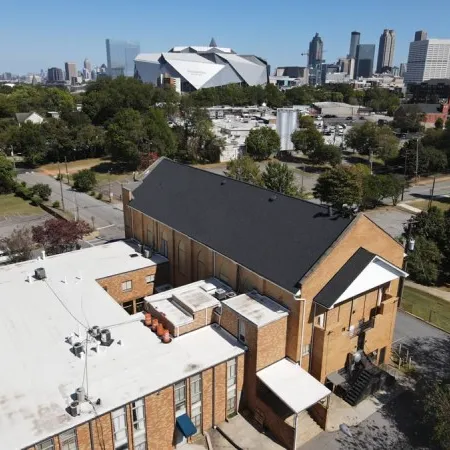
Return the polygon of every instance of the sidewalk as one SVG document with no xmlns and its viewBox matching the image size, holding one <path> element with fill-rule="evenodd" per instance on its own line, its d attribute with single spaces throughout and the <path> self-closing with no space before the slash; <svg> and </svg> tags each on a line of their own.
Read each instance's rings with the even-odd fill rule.
<svg viewBox="0 0 450 450">
<path fill-rule="evenodd" d="M 408 280 L 406 280 L 405 285 L 418 290 L 429 294 L 444 300 L 450 302 L 450 292 L 441 290 L 441 289 L 436 288 L 432 287 L 424 286 Z"/>
</svg>

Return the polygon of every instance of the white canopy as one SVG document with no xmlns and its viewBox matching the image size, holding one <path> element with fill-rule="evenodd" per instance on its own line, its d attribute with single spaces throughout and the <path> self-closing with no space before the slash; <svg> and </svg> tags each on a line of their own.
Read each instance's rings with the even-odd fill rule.
<svg viewBox="0 0 450 450">
<path fill-rule="evenodd" d="M 296 414 L 310 407 L 329 395 L 331 391 L 298 365 L 292 362 L 287 359 L 283 359 L 264 369 L 257 372 L 257 377 L 281 400 Z"/>
</svg>

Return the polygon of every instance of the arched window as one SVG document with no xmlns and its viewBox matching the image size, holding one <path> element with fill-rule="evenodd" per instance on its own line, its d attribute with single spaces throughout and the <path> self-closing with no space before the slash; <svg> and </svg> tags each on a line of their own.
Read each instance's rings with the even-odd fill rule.
<svg viewBox="0 0 450 450">
<path fill-rule="evenodd" d="M 180 241 L 178 245 L 178 269 L 179 273 L 184 274 L 186 273 L 186 255 L 185 246 L 183 241 Z"/>
</svg>

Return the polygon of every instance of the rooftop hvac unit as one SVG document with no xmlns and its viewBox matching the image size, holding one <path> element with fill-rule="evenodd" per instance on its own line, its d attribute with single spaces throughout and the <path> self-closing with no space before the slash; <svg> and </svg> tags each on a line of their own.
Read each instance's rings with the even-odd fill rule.
<svg viewBox="0 0 450 450">
<path fill-rule="evenodd" d="M 220 301 L 222 301 L 226 299 L 227 298 L 226 291 L 224 289 L 220 288 L 218 289 L 217 289 L 215 293 L 215 297 Z"/>
<path fill-rule="evenodd" d="M 151 255 L 151 250 L 146 248 L 144 251 L 144 257 L 148 259 L 150 259 Z"/>
<path fill-rule="evenodd" d="M 75 393 L 77 400 L 79 403 L 83 403 L 86 399 L 86 395 L 84 387 L 80 387 L 78 388 L 77 388 Z"/>
<path fill-rule="evenodd" d="M 101 332 L 100 337 L 101 345 L 108 346 L 109 346 L 112 344 L 113 340 L 111 337 L 111 333 L 109 329 L 102 329 Z"/>
<path fill-rule="evenodd" d="M 75 356 L 80 357 L 81 357 L 82 352 L 84 351 L 82 343 L 78 342 L 77 342 L 73 345 L 72 350 Z"/>
<path fill-rule="evenodd" d="M 46 274 L 45 269 L 41 267 L 42 268 L 39 268 L 35 269 L 35 278 L 38 280 L 42 280 L 46 279 Z"/>
<path fill-rule="evenodd" d="M 98 326 L 94 326 L 89 330 L 91 335 L 91 336 L 97 339 L 100 338 L 100 327 Z"/>
<path fill-rule="evenodd" d="M 75 401 L 71 402 L 68 409 L 71 416 L 75 417 L 79 415 L 80 413 L 80 408 L 79 403 L 78 401 Z"/>
</svg>

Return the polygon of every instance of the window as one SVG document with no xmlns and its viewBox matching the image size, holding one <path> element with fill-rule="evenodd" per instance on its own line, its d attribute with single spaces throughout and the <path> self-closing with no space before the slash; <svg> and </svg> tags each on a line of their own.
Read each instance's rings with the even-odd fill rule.
<svg viewBox="0 0 450 450">
<path fill-rule="evenodd" d="M 140 399 L 131 403 L 132 416 L 133 426 L 134 450 L 145 450 L 146 444 L 145 420 L 144 403 L 144 399 Z"/>
<path fill-rule="evenodd" d="M 54 443 L 52 438 L 50 439 L 48 439 L 36 445 L 36 450 L 54 450 Z"/>
<path fill-rule="evenodd" d="M 241 319 L 239 319 L 238 322 L 238 338 L 241 342 L 245 343 L 246 341 L 246 334 L 245 321 Z"/>
<path fill-rule="evenodd" d="M 302 352 L 302 356 L 308 355 L 310 353 L 310 349 L 311 345 L 309 344 L 307 344 L 303 346 Z"/>
<path fill-rule="evenodd" d="M 136 313 L 144 311 L 145 301 L 145 299 L 144 298 L 140 298 L 136 300 Z"/>
<path fill-rule="evenodd" d="M 134 308 L 133 301 L 127 301 L 129 302 L 124 302 L 122 305 L 125 310 L 128 314 L 132 315 L 134 312 Z"/>
<path fill-rule="evenodd" d="M 197 434 L 201 433 L 202 429 L 202 412 L 201 403 L 191 407 L 191 419 L 194 425 L 196 426 L 197 430 Z"/>
<path fill-rule="evenodd" d="M 161 239 L 161 245 L 160 252 L 163 256 L 168 257 L 168 241 L 162 238 Z"/>
<path fill-rule="evenodd" d="M 319 327 L 324 328 L 325 316 L 325 314 L 323 313 L 318 316 L 318 323 Z"/>
<path fill-rule="evenodd" d="M 201 395 L 202 393 L 202 384 L 201 375 L 196 375 L 192 377 L 191 378 L 191 404 L 194 404 L 201 401 L 202 399 Z"/>
<path fill-rule="evenodd" d="M 228 387 L 233 386 L 236 384 L 236 360 L 234 359 L 232 360 L 227 361 L 227 385 Z"/>
<path fill-rule="evenodd" d="M 112 412 L 113 429 L 115 449 L 124 450 L 128 448 L 127 429 L 127 425 L 125 408 L 123 407 Z"/>
<path fill-rule="evenodd" d="M 175 384 L 175 405 L 176 415 L 184 414 L 186 411 L 186 385 L 185 380 Z"/>
<path fill-rule="evenodd" d="M 127 281 L 122 282 L 122 291 L 131 291 L 132 289 L 132 282 L 131 280 L 127 280 Z"/>
<path fill-rule="evenodd" d="M 383 295 L 383 288 L 379 287 L 381 288 L 378 288 L 377 301 L 377 306 L 380 306 L 382 301 Z"/>
<path fill-rule="evenodd" d="M 70 430 L 60 434 L 59 437 L 60 442 L 61 450 L 78 450 L 78 448 L 75 430 L 73 429 L 71 430 Z"/>
<path fill-rule="evenodd" d="M 236 363 L 236 359 L 231 360 L 227 361 L 227 407 L 226 405 L 227 411 L 227 417 L 234 415 L 236 411 L 236 393 L 237 387 L 236 380 L 237 370 Z"/>
<path fill-rule="evenodd" d="M 155 278 L 155 275 L 148 275 L 145 277 L 146 283 L 146 284 L 150 284 L 154 282 Z"/>
<path fill-rule="evenodd" d="M 235 414 L 236 410 L 236 393 L 235 389 L 233 389 L 227 391 L 227 417 L 229 417 Z"/>
<path fill-rule="evenodd" d="M 178 245 L 178 270 L 181 274 L 185 274 L 186 270 L 186 254 L 184 244 L 181 240 Z"/>
</svg>

